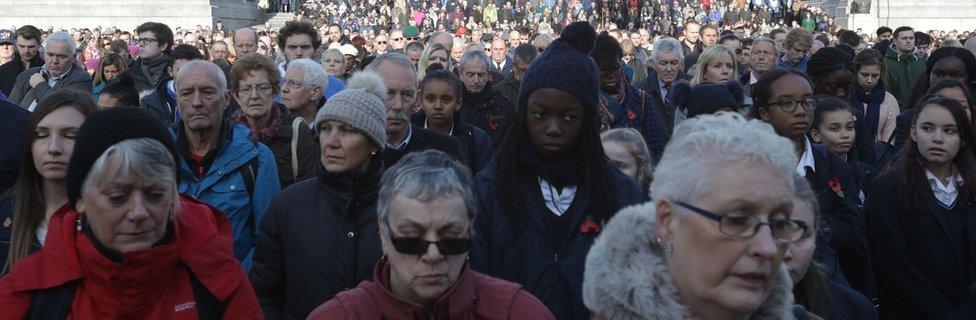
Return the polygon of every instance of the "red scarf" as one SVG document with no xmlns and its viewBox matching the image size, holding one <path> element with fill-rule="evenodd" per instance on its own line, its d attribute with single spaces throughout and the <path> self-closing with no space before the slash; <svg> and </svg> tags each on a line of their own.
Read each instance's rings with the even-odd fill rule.
<svg viewBox="0 0 976 320">
<path fill-rule="evenodd" d="M 254 128 L 249 125 L 243 112 L 239 110 L 235 113 L 234 120 L 239 123 L 246 125 L 251 131 L 251 137 L 261 142 L 268 142 L 281 128 L 283 115 L 286 111 L 285 106 L 279 103 L 274 103 L 269 114 L 270 119 L 266 127 L 259 129 Z"/>
</svg>

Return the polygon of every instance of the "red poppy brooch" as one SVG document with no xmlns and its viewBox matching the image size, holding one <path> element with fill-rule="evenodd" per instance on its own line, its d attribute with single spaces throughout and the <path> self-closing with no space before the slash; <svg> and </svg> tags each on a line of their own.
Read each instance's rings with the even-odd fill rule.
<svg viewBox="0 0 976 320">
<path fill-rule="evenodd" d="M 831 190 L 837 194 L 837 196 L 843 199 L 844 197 L 844 193 L 842 189 L 842 186 L 840 182 L 838 177 L 832 177 L 828 182 L 828 186 Z"/>
<path fill-rule="evenodd" d="M 580 232 L 585 235 L 588 234 L 597 234 L 601 232 L 601 225 L 594 220 L 592 216 L 588 215 L 585 220 L 580 227 Z"/>
</svg>

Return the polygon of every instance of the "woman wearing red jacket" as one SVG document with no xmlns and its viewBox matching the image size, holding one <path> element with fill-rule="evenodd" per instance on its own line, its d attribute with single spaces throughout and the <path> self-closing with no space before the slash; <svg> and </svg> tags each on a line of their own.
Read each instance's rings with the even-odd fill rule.
<svg viewBox="0 0 976 320">
<path fill-rule="evenodd" d="M 439 151 L 428 150 L 407 155 L 384 174 L 377 202 L 379 230 L 384 256 L 375 267 L 373 281 L 364 281 L 355 288 L 342 292 L 317 308 L 308 316 L 308 320 L 352 319 L 388 319 L 392 320 L 443 319 L 459 320 L 480 319 L 502 320 L 509 319 L 527 319 L 550 320 L 555 318 L 541 302 L 517 284 L 478 273 L 470 269 L 466 260 L 471 241 L 472 223 L 476 209 L 470 170 L 464 165 Z"/>
<path fill-rule="evenodd" d="M 177 151 L 172 138 L 158 121 L 138 109 L 114 108 L 92 114 L 80 128 L 66 178 L 68 203 L 51 217 L 45 245 L 40 251 L 17 262 L 9 275 L 0 280 L 0 313 L 6 318 L 49 319 L 118 319 L 122 318 L 163 319 L 250 319 L 262 316 L 249 282 L 232 252 L 232 237 L 227 220 L 221 213 L 201 203 L 178 196 L 175 158 Z"/>
</svg>

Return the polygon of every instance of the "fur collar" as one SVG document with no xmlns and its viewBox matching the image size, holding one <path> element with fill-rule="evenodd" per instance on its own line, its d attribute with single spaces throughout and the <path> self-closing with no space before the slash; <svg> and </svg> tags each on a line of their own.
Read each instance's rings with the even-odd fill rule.
<svg viewBox="0 0 976 320">
<path fill-rule="evenodd" d="M 594 243 L 587 257 L 583 288 L 583 296 L 586 306 L 596 314 L 607 319 L 694 319 L 691 313 L 682 303 L 667 267 L 661 244 L 657 242 L 653 232 L 655 215 L 653 201 L 626 208 L 617 213 Z M 792 283 L 784 265 L 780 271 L 766 301 L 750 319 L 754 320 L 773 319 L 794 319 L 793 308 Z"/>
</svg>

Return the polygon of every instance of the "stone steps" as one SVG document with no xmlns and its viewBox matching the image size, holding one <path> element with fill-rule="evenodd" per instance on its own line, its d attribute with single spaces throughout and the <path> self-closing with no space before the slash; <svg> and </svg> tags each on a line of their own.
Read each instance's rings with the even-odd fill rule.
<svg viewBox="0 0 976 320">
<path fill-rule="evenodd" d="M 224 22 L 225 27 L 232 28 L 254 24 L 258 17 L 258 10 L 255 2 L 235 0 L 182 0 L 178 1 L 136 0 L 117 1 L 105 0 L 33 0 L 25 2 L 12 0 L 0 0 L 0 24 L 4 28 L 29 24 L 45 29 L 50 26 L 56 28 L 64 28 L 106 26 L 114 26 L 127 30 L 132 30 L 141 23 L 148 21 L 163 22 L 172 28 L 179 27 L 214 26 L 218 20 Z"/>
</svg>

